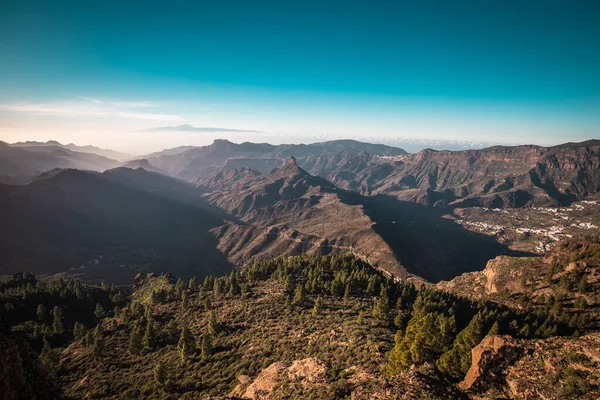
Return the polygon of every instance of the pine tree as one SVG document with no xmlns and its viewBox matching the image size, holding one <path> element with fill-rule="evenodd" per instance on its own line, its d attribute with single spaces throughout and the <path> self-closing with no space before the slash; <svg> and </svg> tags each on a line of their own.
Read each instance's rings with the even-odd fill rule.
<svg viewBox="0 0 600 400">
<path fill-rule="evenodd" d="M 196 291 L 198 288 L 197 280 L 196 276 L 192 276 L 192 279 L 191 277 L 188 284 L 188 288 L 193 291 Z"/>
<path fill-rule="evenodd" d="M 34 327 L 33 335 L 34 339 L 38 339 L 42 337 L 42 329 L 40 325 L 36 324 Z"/>
<path fill-rule="evenodd" d="M 339 297 L 343 296 L 345 287 L 343 283 L 341 281 L 339 277 L 335 277 L 331 284 L 331 294 Z"/>
<path fill-rule="evenodd" d="M 318 315 L 321 314 L 323 307 L 323 301 L 321 297 L 319 295 L 315 301 L 314 306 L 312 310 L 312 314 L 314 315 Z"/>
<path fill-rule="evenodd" d="M 395 340 L 396 344 L 390 353 L 386 370 L 388 376 L 396 375 L 411 365 L 434 361 L 443 353 L 451 347 L 456 323 L 453 316 L 447 317 L 444 313 L 452 309 L 451 304 L 439 298 L 432 298 L 432 293 L 424 289 L 418 295 L 413 305 L 413 314 L 404 331 L 398 330 Z"/>
<path fill-rule="evenodd" d="M 156 329 L 154 320 L 151 317 L 147 322 L 146 328 L 142 341 L 144 348 L 150 350 L 154 348 L 156 340 Z"/>
<path fill-rule="evenodd" d="M 284 279 L 284 284 L 286 293 L 290 294 L 294 293 L 295 289 L 295 286 L 293 280 L 291 276 L 287 275 Z"/>
<path fill-rule="evenodd" d="M 396 316 L 394 319 L 394 325 L 397 329 L 402 330 L 405 328 L 405 316 L 404 312 L 400 311 Z"/>
<path fill-rule="evenodd" d="M 568 275 L 563 275 L 560 280 L 560 284 L 563 289 L 565 292 L 569 292 L 572 288 L 572 283 L 569 278 Z"/>
<path fill-rule="evenodd" d="M 376 275 L 372 275 L 369 279 L 368 285 L 367 288 L 367 294 L 372 295 L 373 295 L 377 292 L 378 288 L 378 283 Z"/>
<path fill-rule="evenodd" d="M 218 333 L 219 329 L 219 325 L 217 321 L 215 313 L 212 310 L 208 313 L 207 318 L 208 322 L 207 324 L 207 328 L 209 333 L 214 336 Z"/>
<path fill-rule="evenodd" d="M 40 322 L 44 322 L 47 320 L 48 314 L 46 307 L 42 304 L 39 304 L 36 311 L 36 315 L 38 319 Z"/>
<path fill-rule="evenodd" d="M 185 289 L 185 285 L 183 281 L 180 279 L 178 279 L 175 286 L 175 292 L 180 299 Z"/>
<path fill-rule="evenodd" d="M 219 279 L 215 279 L 213 287 L 213 294 L 215 297 L 215 298 L 219 296 L 221 293 L 221 288 Z"/>
<path fill-rule="evenodd" d="M 500 331 L 498 321 L 495 321 L 487 335 L 499 335 L 500 333 Z"/>
<path fill-rule="evenodd" d="M 96 317 L 97 318 L 104 318 L 106 315 L 105 311 L 101 304 L 97 302 L 96 307 L 94 313 L 94 314 Z"/>
<path fill-rule="evenodd" d="M 202 360 L 207 360 L 212 354 L 213 349 L 212 348 L 213 344 L 212 335 L 208 332 L 203 335 L 201 343 L 201 354 Z"/>
<path fill-rule="evenodd" d="M 458 379 L 464 377 L 471 365 L 471 350 L 481 342 L 486 332 L 485 316 L 480 312 L 475 315 L 465 329 L 459 333 L 454 341 L 452 348 L 440 356 L 436 364 L 440 371 L 454 378 Z"/>
<path fill-rule="evenodd" d="M 356 319 L 357 324 L 362 325 L 365 323 L 365 319 L 364 312 L 362 311 L 360 311 L 357 317 L 357 321 Z"/>
<path fill-rule="evenodd" d="M 346 284 L 343 297 L 344 301 L 346 302 L 350 299 L 351 295 L 352 288 L 351 287 L 351 283 L 349 279 L 348 282 Z"/>
<path fill-rule="evenodd" d="M 83 339 L 82 344 L 87 347 L 88 346 L 92 345 L 94 340 L 94 335 L 92 331 L 90 330 L 88 330 Z"/>
<path fill-rule="evenodd" d="M 577 309 L 581 309 L 582 310 L 586 309 L 588 304 L 586 299 L 584 296 L 580 296 L 575 300 L 574 305 Z"/>
<path fill-rule="evenodd" d="M 381 286 L 380 295 L 377 301 L 374 306 L 373 313 L 373 317 L 382 320 L 387 320 L 389 317 L 389 300 L 387 292 L 387 288 L 385 286 Z"/>
<path fill-rule="evenodd" d="M 166 384 L 167 380 L 167 372 L 162 362 L 158 362 L 154 369 L 154 377 L 155 381 L 159 386 L 164 388 Z"/>
<path fill-rule="evenodd" d="M 82 340 L 86 333 L 86 329 L 84 325 L 76 321 L 74 324 L 73 331 L 74 336 L 75 340 Z"/>
<path fill-rule="evenodd" d="M 142 334 L 141 329 L 137 328 L 131 330 L 129 344 L 128 348 L 129 352 L 133 355 L 139 355 L 141 352 L 143 348 L 142 338 Z"/>
<path fill-rule="evenodd" d="M 191 353 L 188 348 L 188 345 L 184 342 L 179 348 L 179 354 L 181 362 L 184 363 L 186 362 L 188 358 Z"/>
<path fill-rule="evenodd" d="M 240 294 L 240 286 L 238 283 L 237 278 L 235 272 L 232 272 L 230 278 L 229 294 L 232 296 L 235 296 Z"/>
<path fill-rule="evenodd" d="M 303 285 L 297 285 L 294 295 L 293 302 L 294 305 L 299 305 L 305 302 L 305 289 Z"/>
<path fill-rule="evenodd" d="M 93 346 L 93 354 L 95 358 L 99 358 L 103 356 L 104 355 L 105 347 L 101 325 L 99 324 L 96 328 L 94 333 Z"/>
<path fill-rule="evenodd" d="M 195 341 L 194 337 L 187 327 L 184 327 L 181 332 L 181 334 L 178 343 L 178 347 L 182 361 L 185 361 L 189 356 L 195 352 Z"/>
<path fill-rule="evenodd" d="M 521 337 L 525 338 L 529 338 L 531 335 L 531 328 L 529 324 L 525 324 L 520 330 L 518 335 Z"/>
<path fill-rule="evenodd" d="M 182 297 L 182 309 L 185 310 L 188 308 L 189 304 L 188 296 L 187 292 L 183 292 Z"/>
<path fill-rule="evenodd" d="M 53 373 L 55 369 L 57 364 L 58 364 L 59 356 L 56 350 L 52 349 L 50 344 L 48 340 L 44 337 L 43 341 L 44 345 L 40 354 L 40 359 L 42 363 L 46 368 L 49 372 Z"/>
<path fill-rule="evenodd" d="M 53 326 L 53 333 L 56 334 L 62 334 L 64 331 L 64 329 L 62 321 L 62 311 L 58 306 L 54 306 L 53 312 L 54 318 L 52 328 Z"/>
</svg>

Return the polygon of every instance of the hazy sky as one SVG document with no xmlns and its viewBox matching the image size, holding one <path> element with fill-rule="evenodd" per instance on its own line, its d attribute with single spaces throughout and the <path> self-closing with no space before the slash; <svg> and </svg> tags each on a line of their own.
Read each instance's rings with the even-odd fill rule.
<svg viewBox="0 0 600 400">
<path fill-rule="evenodd" d="M 205 144 L 220 136 L 239 141 L 300 142 L 345 137 L 382 142 L 400 141 L 406 138 L 549 144 L 600 137 L 600 1 L 425 0 L 253 1 L 249 0 L 181 1 L 50 1 L 4 0 L 0 2 L 0 139 L 8 141 L 53 139 L 80 144 L 92 144 L 135 152 L 188 144 Z M 265 133 L 221 132 L 135 132 L 154 127 L 186 124 L 195 126 L 253 130 Z"/>
</svg>

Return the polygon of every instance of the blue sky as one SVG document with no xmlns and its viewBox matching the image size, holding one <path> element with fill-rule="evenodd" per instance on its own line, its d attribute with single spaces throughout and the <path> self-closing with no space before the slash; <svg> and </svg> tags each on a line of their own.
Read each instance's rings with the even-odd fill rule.
<svg viewBox="0 0 600 400">
<path fill-rule="evenodd" d="M 220 136 L 239 141 L 302 142 L 344 137 L 383 142 L 422 139 L 551 144 L 600 136 L 600 1 L 475 0 L 405 1 L 380 0 L 310 1 L 115 1 L 88 2 L 5 0 L 0 4 L 0 140 L 56 140 L 89 143 L 135 152 L 187 144 L 205 144 Z M 265 133 L 152 133 L 134 131 L 186 123 L 196 126 L 257 130 Z"/>
</svg>

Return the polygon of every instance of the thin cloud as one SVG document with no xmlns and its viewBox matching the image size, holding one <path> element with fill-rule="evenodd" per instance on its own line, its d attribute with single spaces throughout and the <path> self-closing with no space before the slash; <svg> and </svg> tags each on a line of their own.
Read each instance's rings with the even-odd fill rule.
<svg viewBox="0 0 600 400">
<path fill-rule="evenodd" d="M 96 104 L 100 104 L 108 106 L 118 107 L 133 108 L 148 108 L 157 107 L 161 106 L 157 103 L 144 101 L 133 101 L 129 102 L 106 100 L 100 99 L 82 96 L 77 96 L 74 98 L 85 100 L 92 103 Z"/>
<path fill-rule="evenodd" d="M 0 104 L 0 111 L 32 115 L 43 115 L 65 117 L 81 117 L 102 118 L 113 117 L 126 119 L 156 121 L 170 122 L 183 120 L 181 116 L 172 114 L 133 111 L 144 108 L 153 107 L 159 107 L 156 104 L 147 102 L 111 102 L 90 98 L 80 98 L 80 101 L 59 102 L 39 104 Z"/>
<path fill-rule="evenodd" d="M 225 133 L 266 133 L 263 131 L 258 130 L 242 129 L 234 128 L 212 127 L 194 127 L 186 124 L 179 126 L 170 126 L 160 127 L 142 130 L 137 132 L 202 132 Z"/>
</svg>

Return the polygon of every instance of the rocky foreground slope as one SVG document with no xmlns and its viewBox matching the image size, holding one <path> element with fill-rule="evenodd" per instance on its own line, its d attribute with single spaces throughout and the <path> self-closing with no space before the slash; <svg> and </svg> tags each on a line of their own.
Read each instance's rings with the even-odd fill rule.
<svg viewBox="0 0 600 400">
<path fill-rule="evenodd" d="M 350 394 L 353 400 L 379 399 L 384 400 L 459 399 L 485 399 L 496 398 L 522 400 L 546 399 L 551 400 L 576 399 L 596 399 L 600 394 L 600 334 L 591 334 L 577 338 L 553 338 L 542 340 L 517 340 L 509 336 L 488 336 L 472 350 L 472 365 L 464 379 L 456 386 L 450 385 L 440 377 L 433 365 L 415 366 L 390 379 L 378 378 L 366 375 L 353 377 L 352 382 L 371 378 L 370 387 L 358 387 Z M 294 388 L 300 396 L 308 395 L 317 388 L 333 388 L 337 382 L 328 377 L 330 372 L 326 363 L 316 358 L 308 358 L 287 363 L 277 362 L 266 368 L 254 379 L 244 375 L 238 378 L 239 383 L 230 394 L 230 398 L 258 400 L 265 400 L 286 398 L 289 388 Z"/>
<path fill-rule="evenodd" d="M 571 289 L 572 295 L 553 283 L 564 270 L 557 270 L 549 291 L 558 290 L 543 303 L 538 291 L 520 292 L 518 298 L 495 294 L 500 284 L 513 288 L 500 274 L 486 294 L 487 302 L 479 294 L 475 300 L 426 285 L 419 289 L 409 282 L 393 282 L 359 259 L 349 256 L 301 256 L 282 258 L 250 264 L 226 276 L 184 282 L 169 275 L 139 274 L 129 295 L 109 285 L 89 285 L 67 277 L 44 281 L 17 276 L 0 285 L 1 317 L 11 323 L 13 331 L 45 353 L 44 363 L 68 398 L 194 399 L 205 398 L 268 399 L 340 398 L 367 399 L 459 399 L 504 398 L 594 399 L 598 394 L 598 297 L 600 289 L 594 270 L 584 270 L 582 290 Z M 567 243 L 560 253 L 574 262 L 597 266 L 596 242 Z"/>
</svg>

